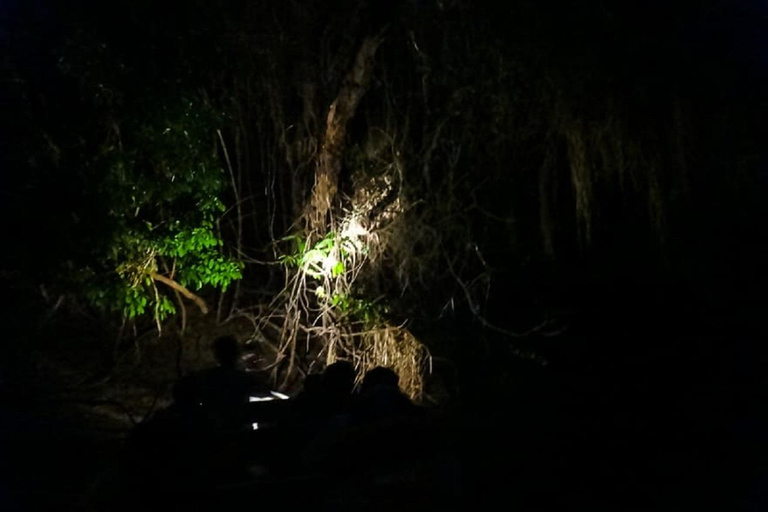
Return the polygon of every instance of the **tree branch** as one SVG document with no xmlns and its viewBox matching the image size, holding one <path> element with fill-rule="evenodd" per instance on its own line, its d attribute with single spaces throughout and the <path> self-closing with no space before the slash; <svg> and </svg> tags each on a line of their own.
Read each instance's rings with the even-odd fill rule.
<svg viewBox="0 0 768 512">
<path fill-rule="evenodd" d="M 204 300 L 177 282 L 169 278 L 151 271 L 150 276 L 153 280 L 158 281 L 168 286 L 174 290 L 180 293 L 195 303 L 203 314 L 207 314 L 209 310 L 207 305 Z"/>
</svg>

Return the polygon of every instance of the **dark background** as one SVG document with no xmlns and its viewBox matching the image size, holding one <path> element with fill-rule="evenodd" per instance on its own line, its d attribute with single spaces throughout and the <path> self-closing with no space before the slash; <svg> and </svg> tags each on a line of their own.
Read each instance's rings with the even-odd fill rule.
<svg viewBox="0 0 768 512">
<path fill-rule="evenodd" d="M 405 319 L 435 357 L 434 393 L 450 411 L 468 499 L 475 507 L 498 496 L 514 510 L 584 505 L 599 510 L 762 510 L 766 505 L 766 457 L 765 195 L 768 178 L 763 152 L 765 136 L 766 8 L 761 2 L 554 2 L 512 2 L 500 8 L 493 2 L 223 2 L 199 0 L 177 5 L 148 2 L 4 2 L 2 6 L 2 243 L 0 268 L 5 298 L 0 368 L 3 438 L 14 447 L 4 462 L 0 496 L 14 507 L 92 507 L 98 473 L 113 463 L 131 415 L 142 416 L 175 377 L 175 346 L 150 341 L 151 324 L 138 326 L 135 343 L 113 344 L 121 319 L 86 304 L 69 275 L 97 258 L 109 230 L 96 156 L 115 123 L 130 142 L 130 130 L 180 91 L 203 91 L 213 106 L 229 113 L 223 131 L 232 141 L 241 125 L 253 150 L 243 168 L 252 191 L 277 182 L 270 198 L 258 196 L 246 205 L 253 219 L 244 237 L 250 258 L 270 259 L 269 241 L 286 234 L 295 218 L 295 200 L 308 196 L 312 174 L 294 174 L 282 161 L 284 139 L 316 135 L 361 39 L 389 26 L 376 61 L 373 81 L 350 127 L 349 148 L 362 147 L 368 127 L 383 125 L 388 112 L 408 113 L 410 123 L 394 122 L 404 136 L 405 190 L 418 205 L 411 212 L 439 234 L 423 238 L 414 229 L 411 259 L 427 267 L 405 292 L 395 279 L 376 284 L 392 301 L 395 319 Z M 273 297 L 282 284 L 273 267 L 247 264 L 241 290 L 240 306 Z M 588 241 L 573 179 L 575 133 L 589 141 L 587 179 L 593 186 Z M 280 132 L 308 114 L 300 93 L 303 83 L 316 86 L 314 125 Z M 202 344 L 225 327 L 193 318 L 193 344 Z M 431 161 L 432 179 L 425 183 L 422 170 L 434 128 L 446 124 Z M 186 362 L 192 368 L 211 362 L 199 351 Z M 224 239 L 233 242 L 233 222 L 224 220 Z M 114 356 L 141 346 L 142 358 Z M 282 128 L 271 113 L 276 104 L 282 107 Z M 435 249 L 457 265 L 455 277 Z M 473 283 L 468 297 L 457 281 Z M 448 165 L 460 147 L 458 164 Z"/>
</svg>

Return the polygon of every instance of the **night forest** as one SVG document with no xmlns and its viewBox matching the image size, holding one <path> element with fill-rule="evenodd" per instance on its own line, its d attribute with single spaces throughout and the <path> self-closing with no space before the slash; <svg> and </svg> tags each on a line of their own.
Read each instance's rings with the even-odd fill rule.
<svg viewBox="0 0 768 512">
<path fill-rule="evenodd" d="M 709 0 L 698 2 L 391 0 L 228 0 L 73 2 L 5 1 L 0 7 L 0 96 L 3 120 L 0 276 L 6 306 L 0 308 L 0 510 L 241 510 L 247 507 L 332 510 L 575 509 L 615 511 L 768 510 L 768 461 L 766 285 L 768 169 L 764 160 L 768 13 L 764 2 Z M 267 393 L 249 398 L 247 429 L 214 432 L 191 423 L 180 405 L 217 365 L 214 341 L 227 339 L 238 345 L 235 373 Z M 319 397 L 340 367 L 353 369 L 342 405 Z M 396 374 L 390 398 L 370 401 Z"/>
</svg>

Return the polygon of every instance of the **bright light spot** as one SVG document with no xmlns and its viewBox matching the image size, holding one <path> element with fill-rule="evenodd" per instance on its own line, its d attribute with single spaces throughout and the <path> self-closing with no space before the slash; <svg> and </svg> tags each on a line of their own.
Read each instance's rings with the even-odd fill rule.
<svg viewBox="0 0 768 512">
<path fill-rule="evenodd" d="M 267 396 L 261 397 L 253 396 L 249 396 L 249 403 L 258 402 L 270 401 L 275 400 L 275 396 Z"/>
<path fill-rule="evenodd" d="M 257 422 L 253 422 L 252 425 L 252 430 L 258 430 L 259 428 L 259 424 Z"/>
<path fill-rule="evenodd" d="M 275 397 L 282 400 L 286 400 L 290 398 L 290 397 L 286 395 L 279 392 L 273 391 L 271 391 L 271 394 Z"/>
<path fill-rule="evenodd" d="M 348 238 L 352 240 L 356 240 L 360 237 L 365 236 L 369 234 L 368 230 L 363 227 L 360 223 L 358 217 L 354 216 L 347 221 L 342 229 L 341 234 L 342 238 Z"/>
<path fill-rule="evenodd" d="M 347 251 L 353 255 L 363 250 L 366 246 L 367 241 L 366 238 L 370 236 L 370 232 L 361 223 L 359 214 L 353 214 L 343 221 L 340 234 L 343 246 Z"/>
<path fill-rule="evenodd" d="M 328 255 L 330 256 L 324 258 L 323 263 L 323 270 L 325 274 L 330 274 L 333 270 L 333 268 L 339 263 L 336 257 L 332 255 Z"/>
</svg>

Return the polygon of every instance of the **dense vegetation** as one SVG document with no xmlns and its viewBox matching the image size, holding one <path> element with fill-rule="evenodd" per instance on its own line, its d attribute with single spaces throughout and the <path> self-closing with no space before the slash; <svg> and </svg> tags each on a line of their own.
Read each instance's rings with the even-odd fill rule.
<svg viewBox="0 0 768 512">
<path fill-rule="evenodd" d="M 54 317 L 78 333 L 78 322 L 89 324 L 94 338 L 120 337 L 106 349 L 113 363 L 164 331 L 184 350 L 184 333 L 199 335 L 229 320 L 246 320 L 242 338 L 272 346 L 272 378 L 280 385 L 319 362 L 350 358 L 365 368 L 388 359 L 396 362 L 413 395 L 421 395 L 428 354 L 476 361 L 495 353 L 544 363 L 562 333 L 609 332 L 642 322 L 646 329 L 666 323 L 668 306 L 686 304 L 696 314 L 677 316 L 682 330 L 707 308 L 750 300 L 764 285 L 763 170 L 759 158 L 759 54 L 752 44 L 758 32 L 749 7 L 710 3 L 708 8 L 563 5 L 551 10 L 525 1 L 499 10 L 460 2 L 400 2 L 384 9 L 371 2 L 197 2 L 176 9 L 147 2 L 59 6 L 43 4 L 8 6 L 4 31 L 5 117 L 10 126 L 5 149 L 3 277 L 25 314 L 12 316 L 14 354 L 24 354 L 32 337 L 25 325 Z M 720 28 L 738 22 L 739 34 L 726 41 Z"/>
</svg>

